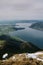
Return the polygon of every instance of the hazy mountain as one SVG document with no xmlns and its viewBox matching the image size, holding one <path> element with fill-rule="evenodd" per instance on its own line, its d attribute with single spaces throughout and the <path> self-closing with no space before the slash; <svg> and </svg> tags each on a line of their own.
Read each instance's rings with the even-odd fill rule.
<svg viewBox="0 0 43 65">
<path fill-rule="evenodd" d="M 9 24 L 7 25 L 11 24 L 12 25 L 18 23 L 26 23 L 37 22 L 43 22 L 43 20 L 11 20 L 7 21 L 0 21 L 0 24 Z"/>
<path fill-rule="evenodd" d="M 30 28 L 31 28 L 43 31 L 43 22 L 37 22 L 39 23 L 35 23 L 30 26 Z"/>
</svg>

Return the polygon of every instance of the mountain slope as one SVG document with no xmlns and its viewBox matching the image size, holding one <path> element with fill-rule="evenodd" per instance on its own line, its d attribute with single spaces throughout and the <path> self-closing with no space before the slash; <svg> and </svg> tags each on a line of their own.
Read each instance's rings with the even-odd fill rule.
<svg viewBox="0 0 43 65">
<path fill-rule="evenodd" d="M 43 22 L 37 22 L 39 23 L 35 23 L 30 26 L 30 28 L 31 28 L 43 31 Z"/>
<path fill-rule="evenodd" d="M 1 36 L 0 37 L 0 60 L 2 58 L 3 54 L 8 53 L 9 54 L 8 58 L 14 54 L 22 53 L 31 52 L 29 53 L 33 52 L 41 50 L 40 49 L 32 44 L 33 43 L 27 42 L 16 38 L 12 38 L 9 36 L 3 35 Z"/>
</svg>

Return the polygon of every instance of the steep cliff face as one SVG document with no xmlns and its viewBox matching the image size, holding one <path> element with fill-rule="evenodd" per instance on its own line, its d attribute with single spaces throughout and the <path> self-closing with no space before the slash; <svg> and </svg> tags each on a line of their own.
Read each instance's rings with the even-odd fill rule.
<svg viewBox="0 0 43 65">
<path fill-rule="evenodd" d="M 31 28 L 43 31 L 43 22 L 37 22 L 39 23 L 35 23 L 30 26 L 30 28 Z"/>
</svg>

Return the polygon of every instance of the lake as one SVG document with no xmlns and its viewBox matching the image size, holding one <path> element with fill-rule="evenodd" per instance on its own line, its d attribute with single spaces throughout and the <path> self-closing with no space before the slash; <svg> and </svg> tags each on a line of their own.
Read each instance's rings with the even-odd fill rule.
<svg viewBox="0 0 43 65">
<path fill-rule="evenodd" d="M 43 31 L 41 31 L 30 28 L 28 27 L 33 23 L 16 23 L 16 27 L 25 27 L 25 29 L 12 32 L 9 32 L 9 35 L 14 36 L 16 36 L 26 41 L 31 42 L 38 47 L 42 49 L 43 49 Z"/>
</svg>

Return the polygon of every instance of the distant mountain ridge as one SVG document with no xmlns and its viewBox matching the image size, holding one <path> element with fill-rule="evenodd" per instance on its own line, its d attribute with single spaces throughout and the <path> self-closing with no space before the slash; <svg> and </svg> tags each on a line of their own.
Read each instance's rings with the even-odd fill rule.
<svg viewBox="0 0 43 65">
<path fill-rule="evenodd" d="M 38 22 L 33 24 L 29 27 L 31 28 L 43 31 L 43 22 Z"/>
<path fill-rule="evenodd" d="M 43 22 L 43 20 L 10 20 L 8 21 L 0 21 L 0 24 L 11 24 L 22 23 L 26 23 L 37 22 Z"/>
</svg>

